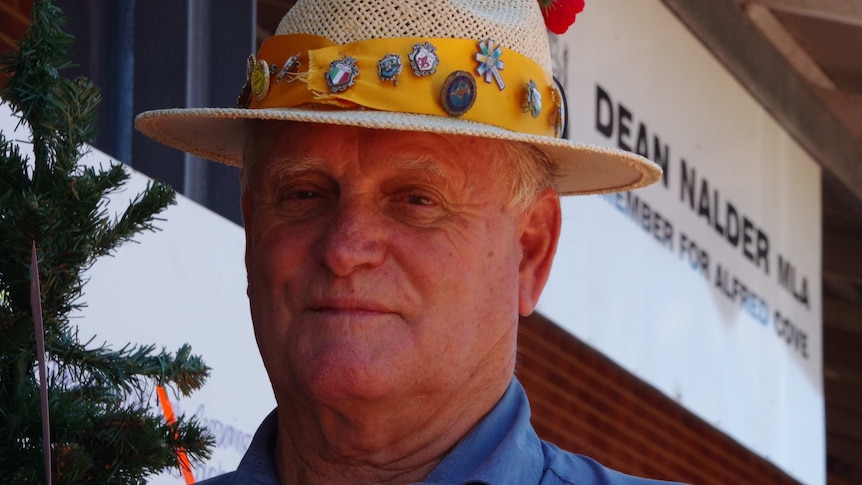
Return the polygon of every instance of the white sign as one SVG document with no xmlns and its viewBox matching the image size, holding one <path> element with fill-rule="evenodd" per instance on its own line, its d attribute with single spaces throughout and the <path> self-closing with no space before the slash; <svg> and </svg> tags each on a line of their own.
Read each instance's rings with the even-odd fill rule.
<svg viewBox="0 0 862 485">
<path fill-rule="evenodd" d="M 665 178 L 655 186 L 635 192 L 564 199 L 563 230 L 553 272 L 538 310 L 803 483 L 825 484 L 825 440 L 821 340 L 821 215 L 820 168 L 659 1 L 608 0 L 590 3 L 567 35 L 553 42 L 554 57 L 568 94 L 571 139 L 638 152 L 664 166 Z"/>
<path fill-rule="evenodd" d="M 184 342 L 211 367 L 211 376 L 202 389 L 184 399 L 168 393 L 176 413 L 196 416 L 212 433 L 217 443 L 212 459 L 193 470 L 196 480 L 235 470 L 261 420 L 275 407 L 275 400 L 254 339 L 246 294 L 246 274 L 244 264 L 244 233 L 242 228 L 178 194 L 177 203 L 159 216 L 166 220 L 155 223 L 161 231 L 141 233 L 133 238 L 137 243 L 123 244 L 114 256 L 100 258 L 84 276 L 87 281 L 81 301 L 88 305 L 72 318 L 80 330 L 80 339 L 85 342 L 95 335 L 94 346 L 106 342 L 116 350 L 127 343 L 154 344 L 174 353 Z M 130 169 L 131 177 L 124 191 L 111 197 L 109 211 L 124 211 L 130 198 L 143 190 L 150 179 Z M 28 136 L 21 127 L 15 135 L 16 120 L 6 104 L 0 106 L 0 129 L 8 139 L 25 141 Z M 94 148 L 81 162 L 92 167 L 117 162 Z M 177 485 L 185 482 L 179 475 L 166 473 L 149 480 L 154 485 Z M 161 413 L 154 394 L 152 405 L 155 412 Z M 29 149 L 29 144 L 21 143 L 22 154 Z"/>
</svg>

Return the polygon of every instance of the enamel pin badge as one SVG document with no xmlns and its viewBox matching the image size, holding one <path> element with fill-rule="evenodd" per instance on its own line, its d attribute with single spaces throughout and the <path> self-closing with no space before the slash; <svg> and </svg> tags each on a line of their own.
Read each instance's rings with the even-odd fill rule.
<svg viewBox="0 0 862 485">
<path fill-rule="evenodd" d="M 329 71 L 326 76 L 326 80 L 331 92 L 335 93 L 339 93 L 344 91 L 355 84 L 355 78 L 359 75 L 359 70 L 356 64 L 356 60 L 348 55 L 343 58 L 330 62 Z"/>
<path fill-rule="evenodd" d="M 439 63 L 439 58 L 436 53 L 436 48 L 429 42 L 414 44 L 413 50 L 408 56 L 413 70 L 416 75 L 421 77 L 434 74 Z"/>
<path fill-rule="evenodd" d="M 477 70 L 479 76 L 484 76 L 485 82 L 490 83 L 495 80 L 500 90 L 503 90 L 506 86 L 499 71 L 504 68 L 504 63 L 500 58 L 503 52 L 501 45 L 496 45 L 492 39 L 479 42 L 478 46 L 480 52 L 476 53 L 475 58 L 479 63 Z"/>
<path fill-rule="evenodd" d="M 450 116 L 459 117 L 466 113 L 473 105 L 476 99 L 477 93 L 474 77 L 471 73 L 464 71 L 453 71 L 446 79 L 441 90 L 441 103 L 444 109 Z"/>
<path fill-rule="evenodd" d="M 523 108 L 524 113 L 529 112 L 533 118 L 537 118 L 541 114 L 542 104 L 542 97 L 534 80 L 530 80 L 526 87 L 526 93 Z"/>
<path fill-rule="evenodd" d="M 248 81 L 250 85 L 252 93 L 259 101 L 264 99 L 268 93 L 270 84 L 270 76 L 271 74 L 270 67 L 266 61 L 262 59 L 258 59 L 252 54 L 248 60 L 249 69 L 248 74 Z"/>
<path fill-rule="evenodd" d="M 378 61 L 378 75 L 382 81 L 393 81 L 396 87 L 398 84 L 398 77 L 402 71 L 402 64 L 400 55 L 389 53 L 384 56 L 383 58 Z"/>
</svg>

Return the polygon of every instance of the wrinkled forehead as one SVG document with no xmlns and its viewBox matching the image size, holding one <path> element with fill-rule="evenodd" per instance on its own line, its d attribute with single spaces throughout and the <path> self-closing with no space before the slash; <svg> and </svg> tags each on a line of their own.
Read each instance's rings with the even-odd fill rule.
<svg viewBox="0 0 862 485">
<path fill-rule="evenodd" d="M 485 180 L 499 172 L 507 157 L 502 143 L 466 136 L 365 128 L 347 126 L 277 121 L 257 121 L 252 126 L 245 153 L 244 177 L 267 177 L 272 175 L 273 166 L 304 164 L 313 163 L 319 165 L 365 161 L 383 162 L 396 165 L 401 168 L 423 168 L 430 173 L 451 179 L 466 178 Z"/>
</svg>

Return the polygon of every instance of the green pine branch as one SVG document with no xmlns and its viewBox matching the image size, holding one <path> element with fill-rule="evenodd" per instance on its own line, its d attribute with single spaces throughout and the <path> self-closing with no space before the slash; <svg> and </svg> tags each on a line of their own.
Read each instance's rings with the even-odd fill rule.
<svg viewBox="0 0 862 485">
<path fill-rule="evenodd" d="M 127 345 L 116 351 L 105 345 L 95 348 L 88 346 L 93 340 L 82 346 L 75 339 L 71 341 L 58 342 L 56 348 L 51 349 L 51 354 L 64 363 L 63 370 L 76 382 L 88 382 L 107 385 L 117 382 L 126 394 L 143 393 L 154 383 L 165 387 L 174 388 L 185 397 L 203 385 L 208 375 L 208 369 L 199 356 L 192 355 L 190 345 L 184 345 L 174 354 L 161 350 L 158 354 L 154 353 L 156 345 L 137 346 Z"/>
<path fill-rule="evenodd" d="M 108 213 L 107 196 L 123 188 L 130 176 L 121 165 L 97 169 L 79 164 L 94 133 L 95 108 L 100 101 L 99 91 L 86 79 L 64 79 L 61 71 L 69 65 L 66 50 L 72 38 L 63 32 L 63 16 L 59 8 L 45 0 L 34 5 L 33 23 L 12 52 L 0 54 L 0 70 L 8 79 L 0 88 L 0 95 L 31 132 L 32 159 L 21 153 L 21 142 L 0 134 L 0 263 L 0 413 L 0 483 L 43 483 L 40 395 L 36 373 L 35 337 L 30 305 L 30 254 L 32 240 L 37 244 L 46 345 L 51 361 L 50 401 L 53 483 L 142 483 L 150 475 L 172 468 L 178 471 L 177 450 L 183 449 L 193 462 L 208 458 L 214 440 L 196 420 L 180 416 L 175 425 L 166 424 L 152 394 L 157 384 L 186 396 L 203 386 L 210 368 L 184 344 L 174 353 L 148 345 L 127 344 L 114 351 L 108 344 L 95 347 L 93 338 L 81 343 L 69 313 L 83 310 L 84 274 L 99 257 L 107 256 L 141 232 L 157 230 L 158 215 L 174 202 L 174 191 L 164 184 L 150 183 L 116 218 Z"/>
</svg>

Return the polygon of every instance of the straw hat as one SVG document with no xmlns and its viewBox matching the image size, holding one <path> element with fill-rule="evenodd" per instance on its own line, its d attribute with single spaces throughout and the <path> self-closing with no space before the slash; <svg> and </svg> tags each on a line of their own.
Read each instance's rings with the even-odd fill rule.
<svg viewBox="0 0 862 485">
<path fill-rule="evenodd" d="M 321 123 L 383 129 L 441 133 L 526 142 L 545 152 L 559 167 L 557 187 L 561 194 L 584 194 L 635 189 L 653 183 L 662 175 L 658 165 L 631 153 L 577 143 L 561 138 L 565 115 L 564 98 L 553 81 L 547 34 L 538 0 L 299 0 L 282 20 L 274 36 L 264 42 L 258 54 L 248 57 L 248 79 L 237 108 L 168 109 L 145 112 L 136 117 L 136 128 L 157 141 L 205 158 L 240 167 L 250 120 L 261 119 Z"/>
</svg>

